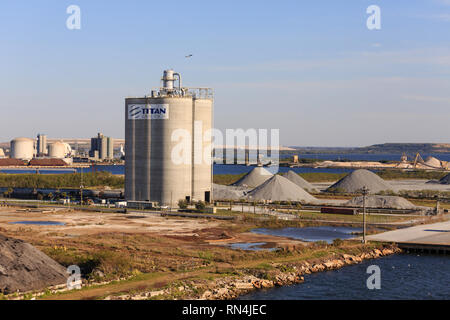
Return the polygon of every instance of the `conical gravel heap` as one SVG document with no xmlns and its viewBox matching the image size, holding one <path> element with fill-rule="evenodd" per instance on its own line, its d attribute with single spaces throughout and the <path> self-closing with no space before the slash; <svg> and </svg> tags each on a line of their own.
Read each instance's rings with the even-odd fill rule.
<svg viewBox="0 0 450 320">
<path fill-rule="evenodd" d="M 291 170 L 284 175 L 283 176 L 300 187 L 310 192 L 318 192 L 317 189 L 313 188 L 315 187 L 307 181 L 298 174 Z"/>
<path fill-rule="evenodd" d="M 366 206 L 369 208 L 379 208 L 400 209 L 416 209 L 417 207 L 412 203 L 404 198 L 396 196 L 367 196 L 366 199 Z M 363 197 L 359 196 L 352 199 L 345 204 L 346 206 L 357 207 L 363 207 Z"/>
<path fill-rule="evenodd" d="M 332 192 L 336 192 L 355 193 L 359 192 L 363 187 L 367 187 L 370 193 L 375 194 L 379 192 L 384 191 L 393 190 L 393 187 L 387 182 L 374 173 L 368 170 L 363 169 L 359 169 L 352 172 L 328 188 L 327 191 Z"/>
<path fill-rule="evenodd" d="M 274 176 L 253 190 L 248 194 L 248 200 L 286 201 L 296 201 L 304 203 L 312 203 L 318 200 L 303 189 L 292 182 L 286 178 L 279 175 L 274 175 Z"/>
<path fill-rule="evenodd" d="M 221 185 L 217 184 L 213 184 L 213 191 L 214 199 L 217 200 L 237 200 L 244 199 L 247 191 L 249 191 L 250 190 L 244 187 L 232 186 Z"/>
<path fill-rule="evenodd" d="M 249 187 L 254 188 L 260 185 L 265 182 L 273 176 L 269 171 L 262 167 L 256 167 L 235 183 L 232 185 L 236 186 Z"/>
<path fill-rule="evenodd" d="M 442 167 L 441 162 L 440 160 L 434 157 L 430 156 L 426 159 L 425 164 L 427 165 L 436 168 L 440 168 Z"/>
<path fill-rule="evenodd" d="M 31 245 L 21 240 L 10 238 L 0 235 L 0 293 L 6 294 L 10 294 L 18 291 L 23 292 L 42 289 L 46 288 L 50 286 L 63 284 L 67 282 L 68 275 L 65 268 L 49 257 Z"/>
<path fill-rule="evenodd" d="M 440 184 L 449 185 L 450 185 L 450 174 L 447 175 L 441 179 L 439 181 Z"/>
</svg>

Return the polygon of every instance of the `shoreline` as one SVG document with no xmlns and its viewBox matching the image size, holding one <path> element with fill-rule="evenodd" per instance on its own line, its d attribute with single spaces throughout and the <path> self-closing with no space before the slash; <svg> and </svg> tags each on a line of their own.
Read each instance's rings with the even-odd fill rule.
<svg viewBox="0 0 450 320">
<path fill-rule="evenodd" d="M 335 270 L 351 265 L 362 263 L 363 261 L 375 259 L 404 252 L 395 245 L 381 244 L 373 248 L 365 248 L 364 252 L 357 254 L 349 254 L 345 253 L 333 258 L 328 257 L 320 259 L 310 259 L 302 261 L 287 263 L 269 263 L 274 269 L 263 271 L 247 270 L 248 273 L 244 275 L 209 279 L 206 283 L 199 285 L 195 280 L 176 283 L 172 283 L 168 288 L 136 294 L 129 294 L 117 296 L 107 296 L 103 298 L 106 300 L 147 300 L 151 299 L 166 300 L 232 300 L 252 292 L 258 290 L 304 283 L 304 275 L 320 272 Z"/>
<path fill-rule="evenodd" d="M 258 290 L 297 284 L 305 282 L 304 275 L 320 272 L 335 270 L 351 265 L 361 263 L 366 260 L 371 260 L 395 254 L 402 252 L 402 250 L 395 246 L 387 246 L 381 249 L 374 249 L 366 253 L 362 253 L 358 255 L 343 254 L 340 258 L 328 259 L 321 263 L 310 263 L 306 261 L 301 264 L 300 267 L 295 266 L 291 267 L 296 271 L 286 272 L 280 272 L 274 280 L 270 280 L 251 276 L 247 277 L 240 281 L 232 282 L 228 284 L 231 288 L 236 288 L 230 292 L 226 292 L 222 289 L 216 289 L 213 293 L 205 292 L 202 297 L 211 300 L 224 300 L 235 299 L 241 296 L 252 292 Z M 283 265 L 278 266 L 283 268 Z"/>
</svg>

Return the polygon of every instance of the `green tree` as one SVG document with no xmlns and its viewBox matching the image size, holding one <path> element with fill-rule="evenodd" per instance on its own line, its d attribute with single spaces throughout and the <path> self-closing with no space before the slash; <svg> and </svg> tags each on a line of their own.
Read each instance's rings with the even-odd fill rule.
<svg viewBox="0 0 450 320">
<path fill-rule="evenodd" d="M 205 202 L 201 201 L 197 201 L 195 205 L 196 209 L 197 210 L 201 212 L 203 212 L 205 210 L 206 206 Z"/>
<path fill-rule="evenodd" d="M 188 206 L 188 202 L 184 199 L 180 199 L 178 202 L 178 207 L 181 209 L 186 209 Z"/>
</svg>

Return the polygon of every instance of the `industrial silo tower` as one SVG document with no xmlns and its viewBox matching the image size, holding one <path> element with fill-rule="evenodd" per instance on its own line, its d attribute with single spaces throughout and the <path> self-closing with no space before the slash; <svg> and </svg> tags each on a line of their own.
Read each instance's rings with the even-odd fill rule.
<svg viewBox="0 0 450 320">
<path fill-rule="evenodd" d="M 211 202 L 212 198 L 212 187 L 211 134 L 213 111 L 213 91 L 209 88 L 186 88 L 182 86 L 181 75 L 171 70 L 165 70 L 161 82 L 161 87 L 152 91 L 148 97 L 125 98 L 125 156 L 125 196 L 128 201 L 143 201 L 156 202 L 163 206 L 176 206 L 179 200 L 193 200 Z"/>
</svg>

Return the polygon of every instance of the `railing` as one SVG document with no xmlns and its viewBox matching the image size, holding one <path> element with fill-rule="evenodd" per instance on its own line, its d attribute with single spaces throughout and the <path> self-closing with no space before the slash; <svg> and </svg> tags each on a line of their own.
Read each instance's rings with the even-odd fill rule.
<svg viewBox="0 0 450 320">
<path fill-rule="evenodd" d="M 152 91 L 151 97 L 157 98 L 158 97 L 177 96 L 179 97 L 190 96 L 196 99 L 214 99 L 214 90 L 211 88 L 206 88 L 200 87 L 202 88 L 174 88 L 169 90 L 166 88 L 153 88 Z"/>
<path fill-rule="evenodd" d="M 192 97 L 200 99 L 214 99 L 214 90 L 211 88 L 187 88 L 187 91 Z"/>
</svg>

